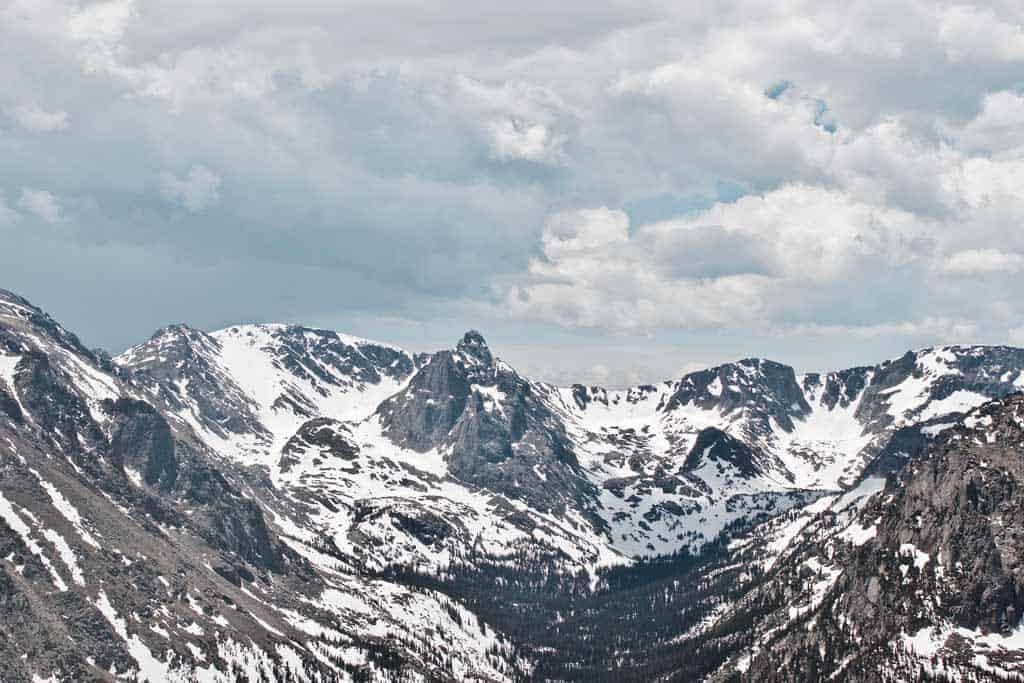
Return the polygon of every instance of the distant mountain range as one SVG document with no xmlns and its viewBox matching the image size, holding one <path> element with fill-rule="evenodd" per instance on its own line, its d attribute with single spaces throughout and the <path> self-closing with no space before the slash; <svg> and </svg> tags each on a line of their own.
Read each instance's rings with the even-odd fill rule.
<svg viewBox="0 0 1024 683">
<path fill-rule="evenodd" d="M 921 349 L 873 366 L 805 376 L 769 359 L 746 359 L 629 390 L 555 386 L 525 377 L 494 355 L 479 332 L 467 332 L 453 348 L 424 355 L 326 330 L 284 325 L 240 325 L 209 333 L 173 324 L 115 358 L 91 349 L 27 300 L 0 289 L 0 656 L 3 681 L 164 680 L 200 681 L 841 680 L 983 680 L 1024 678 L 1024 505 L 1024 350 L 994 345 Z"/>
</svg>

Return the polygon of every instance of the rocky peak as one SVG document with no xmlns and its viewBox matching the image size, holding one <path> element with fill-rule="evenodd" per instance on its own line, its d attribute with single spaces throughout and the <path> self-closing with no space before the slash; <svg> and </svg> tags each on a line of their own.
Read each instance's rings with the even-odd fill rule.
<svg viewBox="0 0 1024 683">
<path fill-rule="evenodd" d="M 47 340 L 73 354 L 86 358 L 95 363 L 96 359 L 93 353 L 82 344 L 76 335 L 68 331 L 42 310 L 27 300 L 7 290 L 0 289 L 0 347 L 15 350 L 25 347 L 22 332 L 31 331 L 37 339 Z M 38 341 L 29 343 L 29 347 L 38 347 Z"/>
<path fill-rule="evenodd" d="M 946 413 L 963 412 L 982 403 L 988 398 L 1004 396 L 1024 388 L 1024 349 L 1001 346 L 947 346 L 910 351 L 898 359 L 887 361 L 864 371 L 866 380 L 856 415 L 867 430 L 874 432 L 926 420 Z"/>
<path fill-rule="evenodd" d="M 756 358 L 749 358 L 685 375 L 679 383 L 676 391 L 666 404 L 665 411 L 670 412 L 677 408 L 691 403 L 705 410 L 716 409 L 725 416 L 737 411 L 745 411 L 750 417 L 766 421 L 771 416 L 787 431 L 793 428 L 792 417 L 806 415 L 810 410 L 792 367 L 773 361 Z"/>
<path fill-rule="evenodd" d="M 195 337 L 204 333 L 197 329 L 192 327 L 185 323 L 174 323 L 159 329 L 152 335 L 151 339 L 160 339 L 166 337 L 179 337 L 187 339 Z"/>
<path fill-rule="evenodd" d="M 406 388 L 380 404 L 376 410 L 386 436 L 397 445 L 421 452 L 436 448 L 444 452 L 450 474 L 460 480 L 526 501 L 543 510 L 564 509 L 568 500 L 580 500 L 593 494 L 591 485 L 577 472 L 578 464 L 563 424 L 539 394 L 536 386 L 505 365 L 496 363 L 482 336 L 472 330 L 465 335 L 454 351 L 438 351 L 412 378 Z"/>
<path fill-rule="evenodd" d="M 0 307 L 7 309 L 21 308 L 28 309 L 37 313 L 42 312 L 24 298 L 8 290 L 0 288 Z"/>
<path fill-rule="evenodd" d="M 207 359 L 216 353 L 219 348 L 218 342 L 207 333 L 182 323 L 177 323 L 164 327 L 156 331 L 147 342 L 127 350 L 116 359 L 117 363 L 131 370 L 147 370 L 161 376 L 168 366 L 181 368 L 205 363 Z"/>
<path fill-rule="evenodd" d="M 485 339 L 479 331 L 471 330 L 466 332 L 460 341 L 457 345 L 456 350 L 466 356 L 476 360 L 481 363 L 489 365 L 493 362 L 493 358 Z"/>
<path fill-rule="evenodd" d="M 355 383 L 379 384 L 384 377 L 399 381 L 409 376 L 416 368 L 416 362 L 411 355 L 397 347 L 339 333 L 335 331 L 294 325 L 272 324 L 234 325 L 212 333 L 213 338 L 230 347 L 256 349 L 270 358 L 278 369 L 314 386 L 317 393 L 350 386 Z"/>
</svg>

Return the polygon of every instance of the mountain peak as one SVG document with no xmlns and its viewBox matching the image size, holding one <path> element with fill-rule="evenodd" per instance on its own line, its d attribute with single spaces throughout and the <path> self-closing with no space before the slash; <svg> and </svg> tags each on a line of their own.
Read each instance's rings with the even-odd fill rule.
<svg viewBox="0 0 1024 683">
<path fill-rule="evenodd" d="M 457 351 L 486 363 L 492 362 L 493 358 L 486 341 L 481 333 L 475 330 L 469 330 L 463 336 L 457 346 Z"/>
<path fill-rule="evenodd" d="M 17 317 L 25 318 L 37 315 L 41 316 L 44 315 L 41 310 L 26 299 L 8 290 L 0 288 L 0 306 Z"/>
<path fill-rule="evenodd" d="M 217 344 L 208 333 L 183 323 L 175 323 L 161 328 L 155 332 L 147 343 L 142 347 L 155 345 L 159 346 L 174 345 L 196 345 L 206 348 L 214 346 Z"/>
<path fill-rule="evenodd" d="M 168 336 L 178 336 L 191 337 L 202 332 L 184 323 L 174 323 L 159 329 L 152 335 L 151 339 L 157 339 Z"/>
</svg>

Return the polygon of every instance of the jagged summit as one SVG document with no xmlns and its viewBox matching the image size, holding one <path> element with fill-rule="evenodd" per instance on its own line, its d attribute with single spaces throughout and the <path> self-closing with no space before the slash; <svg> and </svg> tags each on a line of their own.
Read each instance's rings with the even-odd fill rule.
<svg viewBox="0 0 1024 683">
<path fill-rule="evenodd" d="M 189 336 L 196 333 L 202 333 L 202 331 L 183 322 L 168 324 L 157 330 L 151 337 L 151 339 L 171 335 L 180 335 Z"/>
<path fill-rule="evenodd" d="M 122 358 L 129 357 L 132 353 L 142 349 L 151 348 L 159 348 L 176 345 L 205 344 L 213 343 L 210 333 L 184 323 L 175 323 L 160 328 L 153 333 L 147 342 L 131 348 L 121 355 Z"/>
<path fill-rule="evenodd" d="M 469 330 L 464 335 L 457 345 L 456 350 L 468 356 L 476 359 L 486 364 L 493 363 L 493 357 L 485 339 L 481 333 L 475 330 Z"/>
<path fill-rule="evenodd" d="M 0 349 L 6 347 L 15 352 L 23 352 L 30 349 L 41 350 L 38 346 L 52 343 L 61 348 L 71 356 L 92 365 L 101 364 L 101 358 L 95 353 L 84 346 L 75 334 L 67 330 L 45 312 L 26 299 L 8 290 L 0 290 Z"/>
<path fill-rule="evenodd" d="M 458 345 L 458 348 L 475 347 L 487 348 L 487 343 L 482 333 L 474 329 L 469 329 L 463 336 Z"/>
<path fill-rule="evenodd" d="M 38 311 L 38 309 L 27 300 L 19 295 L 7 289 L 0 288 L 0 302 L 11 303 L 30 308 Z"/>
</svg>

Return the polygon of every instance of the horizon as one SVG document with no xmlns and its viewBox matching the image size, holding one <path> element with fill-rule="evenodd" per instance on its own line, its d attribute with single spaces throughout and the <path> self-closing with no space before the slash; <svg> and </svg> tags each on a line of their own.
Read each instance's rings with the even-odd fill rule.
<svg viewBox="0 0 1024 683">
<path fill-rule="evenodd" d="M 707 365 L 685 364 L 680 372 L 673 376 L 668 376 L 622 385 L 585 382 L 556 382 L 524 372 L 524 376 L 555 386 L 566 388 L 577 385 L 614 391 L 623 391 L 641 386 L 663 384 L 681 380 L 692 373 L 713 369 L 720 366 L 740 364 L 748 360 L 767 361 L 791 368 L 798 377 L 816 374 L 821 375 L 864 367 L 870 367 L 892 363 L 910 353 L 917 354 L 948 349 L 999 348 L 1020 349 L 1024 347 L 1011 344 L 960 342 L 907 348 L 900 353 L 865 363 L 818 369 L 805 369 L 775 357 L 763 356 L 744 356 L 727 359 Z M 109 354 L 114 358 L 144 344 L 165 329 L 181 325 L 210 335 L 236 327 L 292 327 L 335 334 L 371 344 L 392 347 L 410 354 L 433 353 L 456 348 L 458 341 L 467 334 L 474 333 L 482 336 L 488 348 L 494 351 L 500 351 L 500 346 L 496 348 L 491 342 L 488 335 L 477 327 L 471 327 L 453 336 L 456 342 L 446 345 L 442 344 L 429 348 L 411 348 L 386 339 L 369 338 L 346 330 L 321 327 L 299 323 L 289 323 L 277 321 L 242 321 L 230 323 L 216 328 L 203 329 L 185 322 L 178 321 L 169 323 L 158 328 L 144 338 L 119 350 L 106 349 L 83 342 L 87 348 L 99 349 Z M 39 309 L 81 340 L 76 330 L 67 326 L 62 320 L 29 298 L 10 289 L 0 288 L 0 293 L 6 292 L 21 298 Z M 496 352 L 495 359 L 505 361 L 517 370 L 521 367 L 507 357 Z"/>
</svg>

